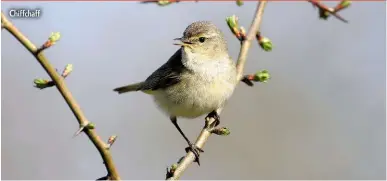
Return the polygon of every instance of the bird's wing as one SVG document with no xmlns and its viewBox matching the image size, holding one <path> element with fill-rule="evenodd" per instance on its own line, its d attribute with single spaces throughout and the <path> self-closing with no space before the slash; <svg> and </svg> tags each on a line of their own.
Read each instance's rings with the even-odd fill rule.
<svg viewBox="0 0 387 181">
<path fill-rule="evenodd" d="M 180 47 L 180 49 L 176 51 L 174 55 L 172 55 L 168 61 L 149 76 L 138 89 L 142 91 L 163 89 L 173 85 L 180 82 L 181 74 L 183 71 L 187 71 L 186 67 L 183 65 L 181 60 L 182 58 L 182 50 Z"/>
</svg>

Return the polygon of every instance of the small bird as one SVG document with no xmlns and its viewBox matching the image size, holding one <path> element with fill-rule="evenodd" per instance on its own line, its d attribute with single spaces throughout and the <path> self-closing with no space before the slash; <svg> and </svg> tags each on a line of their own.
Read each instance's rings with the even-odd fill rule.
<svg viewBox="0 0 387 181">
<path fill-rule="evenodd" d="M 155 71 L 144 81 L 116 88 L 113 90 L 120 94 L 133 91 L 140 91 L 152 95 L 159 108 L 169 116 L 171 121 L 188 144 L 187 151 L 190 150 L 195 154 L 196 160 L 200 166 L 199 157 L 199 153 L 204 151 L 200 148 L 196 147 L 185 135 L 177 123 L 177 117 L 188 118 L 196 118 L 205 114 L 208 114 L 207 118 L 211 117 L 215 119 L 217 126 L 219 123 L 219 112 L 225 105 L 227 101 L 231 96 L 238 82 L 235 63 L 231 58 L 228 53 L 227 43 L 221 31 L 212 23 L 208 21 L 198 21 L 189 25 L 185 30 L 182 37 L 174 39 L 181 41 L 174 44 L 181 46 L 168 61 Z"/>
</svg>

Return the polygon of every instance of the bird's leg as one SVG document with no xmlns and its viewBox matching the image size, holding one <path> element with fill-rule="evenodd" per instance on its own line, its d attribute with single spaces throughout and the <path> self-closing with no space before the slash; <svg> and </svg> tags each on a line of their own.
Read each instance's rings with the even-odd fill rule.
<svg viewBox="0 0 387 181">
<path fill-rule="evenodd" d="M 195 161 L 197 162 L 200 167 L 199 155 L 200 157 L 200 152 L 205 152 L 202 149 L 191 143 L 191 142 L 185 135 L 179 126 L 177 122 L 177 118 L 175 117 L 171 117 L 170 119 L 173 124 L 174 124 L 176 128 L 186 141 L 188 143 L 189 147 L 185 148 L 186 152 L 191 151 L 195 155 L 196 159 Z"/>
<path fill-rule="evenodd" d="M 206 119 L 205 117 L 207 124 L 208 122 L 208 126 L 206 123 L 206 127 L 209 128 L 213 128 L 217 127 L 220 123 L 220 117 L 218 113 L 216 112 L 218 111 L 213 110 L 215 111 L 210 112 L 206 117 Z M 209 120 L 211 119 L 209 118 L 214 118 L 215 120 L 215 121 L 211 123 Z"/>
</svg>

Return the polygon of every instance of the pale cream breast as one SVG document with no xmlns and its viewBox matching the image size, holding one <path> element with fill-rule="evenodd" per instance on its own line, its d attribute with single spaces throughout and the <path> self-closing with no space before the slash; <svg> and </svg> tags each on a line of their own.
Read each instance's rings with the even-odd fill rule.
<svg viewBox="0 0 387 181">
<path fill-rule="evenodd" d="M 210 112 L 224 106 L 224 105 L 234 91 L 236 78 L 235 67 L 228 65 L 224 63 L 212 63 L 209 65 L 203 66 L 207 69 L 198 69 L 195 71 L 189 71 L 182 75 L 181 82 L 163 91 L 158 91 L 154 96 L 156 102 L 162 110 L 171 115 L 181 117 L 194 118 Z"/>
</svg>

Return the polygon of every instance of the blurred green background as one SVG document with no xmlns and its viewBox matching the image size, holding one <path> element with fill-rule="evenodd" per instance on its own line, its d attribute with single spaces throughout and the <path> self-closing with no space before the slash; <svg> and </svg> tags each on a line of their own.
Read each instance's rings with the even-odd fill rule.
<svg viewBox="0 0 387 181">
<path fill-rule="evenodd" d="M 212 136 L 201 155 L 202 166 L 192 165 L 181 179 L 386 179 L 385 108 L 386 36 L 385 2 L 357 2 L 339 14 L 350 20 L 348 25 L 334 18 L 327 21 L 319 20 L 317 11 L 308 2 L 269 2 L 265 11 L 261 31 L 272 40 L 275 47 L 271 53 L 263 52 L 255 41 L 249 53 L 246 73 L 253 73 L 258 70 L 269 69 L 272 79 L 266 84 L 257 84 L 252 89 L 241 83 L 221 115 L 221 125 L 231 128 L 231 134 L 227 137 Z M 11 8 L 42 8 L 42 17 L 38 19 L 9 19 L 32 41 L 38 45 L 44 42 L 52 32 L 60 31 L 63 37 L 58 44 L 46 51 L 46 55 L 60 71 L 68 63 L 74 64 L 74 72 L 65 80 L 90 121 L 95 122 L 98 133 L 106 140 L 112 133 L 119 136 L 112 149 L 114 159 L 123 179 L 164 179 L 166 167 L 177 161 L 185 152 L 186 144 L 169 120 L 153 103 L 152 98 L 139 92 L 119 96 L 111 90 L 121 85 L 143 80 L 170 57 L 178 47 L 172 45 L 174 38 L 181 36 L 187 25 L 198 20 L 210 20 L 222 29 L 228 41 L 230 54 L 236 60 L 239 50 L 239 43 L 229 30 L 225 21 L 226 16 L 234 14 L 240 17 L 240 24 L 248 29 L 256 7 L 256 2 L 247 2 L 240 8 L 233 2 L 184 2 L 164 7 L 134 2 L 29 2 L 2 2 L 2 11 L 7 12 Z M 33 87 L 33 79 L 48 77 L 36 60 L 8 33 L 2 30 L 2 179 L 95 179 L 106 174 L 101 158 L 92 144 L 84 135 L 71 138 L 78 127 L 77 123 L 69 108 L 55 88 L 40 90 Z M 191 140 L 195 140 L 203 125 L 203 118 L 194 120 L 182 120 L 178 122 Z M 336 2 L 329 2 L 332 7 Z"/>
</svg>

